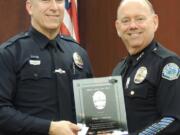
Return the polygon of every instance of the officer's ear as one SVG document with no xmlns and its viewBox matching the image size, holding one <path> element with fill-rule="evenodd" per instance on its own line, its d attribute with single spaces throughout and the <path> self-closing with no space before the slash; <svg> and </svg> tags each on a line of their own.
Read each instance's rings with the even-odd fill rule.
<svg viewBox="0 0 180 135">
<path fill-rule="evenodd" d="M 154 33 L 157 29 L 159 24 L 159 19 L 157 14 L 154 14 L 153 17 L 154 29 Z"/>
<path fill-rule="evenodd" d="M 115 21 L 115 25 L 118 36 L 121 37 L 121 25 L 119 20 L 118 19 Z"/>
<path fill-rule="evenodd" d="M 31 14 L 32 16 L 32 0 L 26 0 L 26 9 L 30 16 Z"/>
</svg>

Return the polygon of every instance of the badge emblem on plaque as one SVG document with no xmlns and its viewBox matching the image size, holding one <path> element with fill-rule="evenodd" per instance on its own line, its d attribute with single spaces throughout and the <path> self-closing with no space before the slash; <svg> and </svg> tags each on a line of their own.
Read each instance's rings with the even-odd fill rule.
<svg viewBox="0 0 180 135">
<path fill-rule="evenodd" d="M 93 102 L 96 109 L 101 110 L 105 108 L 106 104 L 106 95 L 101 91 L 96 91 L 93 95 Z"/>
</svg>

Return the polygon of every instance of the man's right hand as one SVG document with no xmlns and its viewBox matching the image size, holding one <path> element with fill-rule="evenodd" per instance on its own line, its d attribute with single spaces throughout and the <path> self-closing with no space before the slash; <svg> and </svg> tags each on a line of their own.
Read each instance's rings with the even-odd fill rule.
<svg viewBox="0 0 180 135">
<path fill-rule="evenodd" d="M 80 128 L 80 127 L 75 124 L 72 123 L 68 121 L 63 121 L 53 122 L 52 120 L 49 131 L 49 135 L 77 135 L 78 131 L 82 130 Z"/>
</svg>

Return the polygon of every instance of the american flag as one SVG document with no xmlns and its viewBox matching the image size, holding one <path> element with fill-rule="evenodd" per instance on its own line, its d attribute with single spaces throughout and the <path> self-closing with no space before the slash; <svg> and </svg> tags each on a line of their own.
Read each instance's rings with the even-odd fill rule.
<svg viewBox="0 0 180 135">
<path fill-rule="evenodd" d="M 78 42 L 80 41 L 78 27 L 78 21 L 77 6 L 77 0 L 65 0 L 65 7 L 66 11 L 65 9 L 64 19 L 60 29 L 61 34 L 65 35 L 69 35 L 71 36 Z"/>
</svg>

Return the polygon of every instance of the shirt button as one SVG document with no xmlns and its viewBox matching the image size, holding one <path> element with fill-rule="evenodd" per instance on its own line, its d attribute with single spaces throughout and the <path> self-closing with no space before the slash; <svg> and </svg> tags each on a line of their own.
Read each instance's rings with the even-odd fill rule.
<svg viewBox="0 0 180 135">
<path fill-rule="evenodd" d="M 130 91 L 130 95 L 134 96 L 133 95 L 136 93 L 134 91 Z"/>
<path fill-rule="evenodd" d="M 38 74 L 36 73 L 34 73 L 34 77 L 37 78 L 38 76 Z"/>
</svg>

